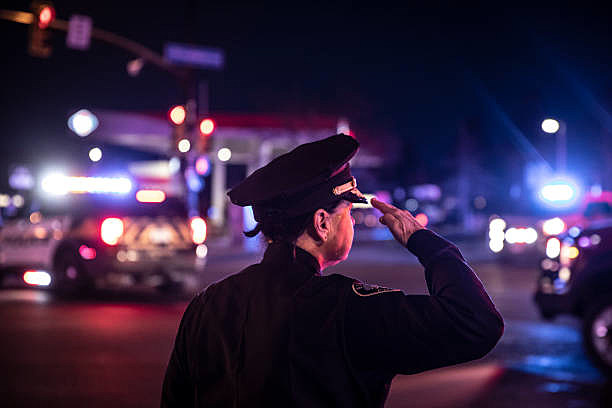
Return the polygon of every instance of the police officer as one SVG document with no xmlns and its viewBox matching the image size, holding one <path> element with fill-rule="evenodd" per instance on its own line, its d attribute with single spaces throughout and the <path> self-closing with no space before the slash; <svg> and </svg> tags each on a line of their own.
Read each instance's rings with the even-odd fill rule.
<svg viewBox="0 0 612 408">
<path fill-rule="evenodd" d="M 258 227 L 246 234 L 252 236 L 262 232 L 269 244 L 261 262 L 210 286 L 192 300 L 183 316 L 166 373 L 162 393 L 161 407 L 383 407 L 393 377 L 397 374 L 410 374 L 480 358 L 492 349 L 503 332 L 503 321 L 479 280 L 454 245 L 421 226 L 409 212 L 372 198 L 372 205 L 383 213 L 379 221 L 388 227 L 397 241 L 418 257 L 423 266 L 430 295 L 405 295 L 402 291 L 366 284 L 338 274 L 324 275 L 325 269 L 347 258 L 353 239 L 352 203 L 368 202 L 358 189 L 348 163 L 358 150 L 358 143 L 351 137 L 340 134 L 315 142 L 302 145 L 262 167 L 229 192 L 231 202 L 241 206 L 252 205 Z"/>
</svg>

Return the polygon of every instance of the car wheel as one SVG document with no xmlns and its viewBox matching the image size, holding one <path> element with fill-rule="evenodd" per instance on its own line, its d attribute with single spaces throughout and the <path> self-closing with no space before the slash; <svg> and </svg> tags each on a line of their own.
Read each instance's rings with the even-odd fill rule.
<svg viewBox="0 0 612 408">
<path fill-rule="evenodd" d="M 583 334 L 584 344 L 587 352 L 596 365 L 608 376 L 612 377 L 612 294 L 589 309 L 584 319 Z"/>
<path fill-rule="evenodd" d="M 62 253 L 57 257 L 54 269 L 54 276 L 57 282 L 55 288 L 63 292 L 70 292 L 70 293 L 86 291 L 92 288 L 91 281 L 86 268 L 80 260 L 73 255 L 68 253 Z"/>
</svg>

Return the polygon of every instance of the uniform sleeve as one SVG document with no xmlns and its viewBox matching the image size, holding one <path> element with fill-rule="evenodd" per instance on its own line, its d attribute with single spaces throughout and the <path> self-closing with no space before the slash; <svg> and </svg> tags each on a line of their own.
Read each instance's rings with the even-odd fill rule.
<svg viewBox="0 0 612 408">
<path fill-rule="evenodd" d="M 483 357 L 493 348 L 503 333 L 503 321 L 479 280 L 455 246 L 429 230 L 420 230 L 413 234 L 407 245 L 408 249 L 416 255 L 425 268 L 425 276 L 430 295 L 405 295 L 400 291 L 380 291 L 366 296 L 353 287 L 348 296 L 344 328 L 347 351 L 353 367 L 359 370 L 380 370 L 393 374 L 411 374 L 440 367 L 464 362 Z"/>
<path fill-rule="evenodd" d="M 194 406 L 194 394 L 195 388 L 190 374 L 187 356 L 190 328 L 197 313 L 203 303 L 203 293 L 193 299 L 185 311 L 181 320 L 169 362 L 166 371 L 162 387 L 161 408 L 180 407 L 187 407 Z"/>
</svg>

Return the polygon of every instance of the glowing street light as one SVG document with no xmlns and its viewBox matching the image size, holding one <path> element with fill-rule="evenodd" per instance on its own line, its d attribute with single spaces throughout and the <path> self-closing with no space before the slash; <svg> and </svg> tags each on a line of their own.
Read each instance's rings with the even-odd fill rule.
<svg viewBox="0 0 612 408">
<path fill-rule="evenodd" d="M 552 134 L 556 133 L 560 128 L 560 124 L 557 120 L 550 118 L 549 118 L 542 121 L 541 126 L 542 130 L 547 133 Z"/>
<path fill-rule="evenodd" d="M 102 156 L 102 151 L 100 148 L 96 147 L 93 148 L 89 150 L 89 157 L 92 162 L 97 162 L 101 160 Z"/>
<path fill-rule="evenodd" d="M 69 117 L 68 122 L 68 127 L 80 137 L 85 137 L 92 133 L 98 126 L 99 123 L 97 117 L 90 111 L 85 109 L 81 109 Z"/>
<path fill-rule="evenodd" d="M 177 148 L 178 146 L 178 150 L 182 153 L 185 153 L 189 151 L 191 148 L 191 144 L 189 140 L 187 139 L 181 139 L 178 143 Z"/>
<path fill-rule="evenodd" d="M 232 153 L 230 149 L 225 147 L 220 149 L 219 150 L 217 154 L 217 155 L 220 161 L 225 162 L 230 160 Z"/>
</svg>

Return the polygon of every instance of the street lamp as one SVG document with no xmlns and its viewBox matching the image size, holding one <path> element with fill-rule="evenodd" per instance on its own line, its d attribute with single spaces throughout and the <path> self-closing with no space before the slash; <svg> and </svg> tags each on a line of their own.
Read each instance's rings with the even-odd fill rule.
<svg viewBox="0 0 612 408">
<path fill-rule="evenodd" d="M 86 109 L 81 109 L 69 117 L 68 122 L 68 127 L 76 134 L 81 137 L 85 137 L 92 133 L 98 126 L 99 123 L 97 117 L 93 113 Z"/>
<path fill-rule="evenodd" d="M 566 170 L 567 149 L 566 130 L 565 122 L 551 118 L 547 118 L 542 121 L 541 126 L 542 130 L 547 133 L 556 135 L 556 156 L 557 172 L 560 174 L 564 174 Z"/>
</svg>

